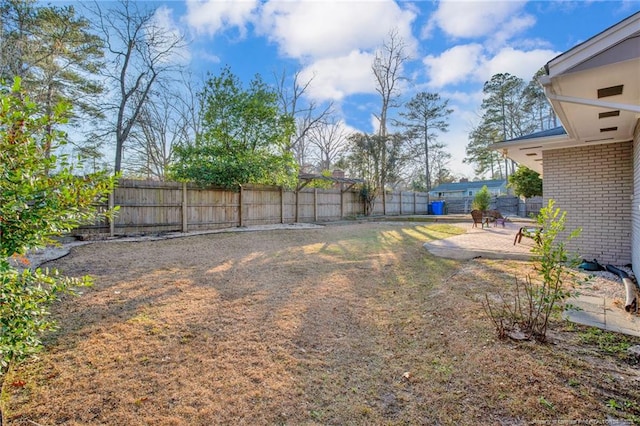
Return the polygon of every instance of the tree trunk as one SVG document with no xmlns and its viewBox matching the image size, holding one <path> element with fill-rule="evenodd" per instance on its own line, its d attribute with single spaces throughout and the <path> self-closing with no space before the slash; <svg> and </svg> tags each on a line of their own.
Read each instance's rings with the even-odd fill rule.
<svg viewBox="0 0 640 426">
<path fill-rule="evenodd" d="M 123 141 L 119 140 L 118 140 L 116 144 L 115 164 L 115 168 L 114 169 L 115 173 L 119 173 L 121 170 L 121 165 L 123 150 Z"/>
</svg>

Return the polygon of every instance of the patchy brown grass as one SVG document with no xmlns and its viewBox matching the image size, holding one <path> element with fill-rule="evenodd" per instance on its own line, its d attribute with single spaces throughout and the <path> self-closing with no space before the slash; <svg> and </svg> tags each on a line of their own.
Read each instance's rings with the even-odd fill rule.
<svg viewBox="0 0 640 426">
<path fill-rule="evenodd" d="M 513 276 L 528 267 L 528 263 L 481 260 L 462 262 L 432 257 L 422 247 L 423 242 L 461 232 L 459 228 L 443 225 L 370 223 L 327 227 L 315 230 L 217 234 L 153 242 L 92 244 L 74 249 L 71 255 L 52 265 L 69 275 L 94 275 L 95 285 L 78 298 L 68 298 L 55 307 L 60 330 L 48 340 L 45 353 L 9 373 L 4 391 L 9 425 L 56 425 L 363 424 L 521 424 L 541 420 L 599 420 L 640 417 L 638 371 L 623 355 L 606 353 L 580 337 L 581 328 L 553 323 L 551 345 L 498 341 L 481 305 L 483 295 L 512 284 Z M 10 386 L 19 379 L 24 386 Z"/>
</svg>

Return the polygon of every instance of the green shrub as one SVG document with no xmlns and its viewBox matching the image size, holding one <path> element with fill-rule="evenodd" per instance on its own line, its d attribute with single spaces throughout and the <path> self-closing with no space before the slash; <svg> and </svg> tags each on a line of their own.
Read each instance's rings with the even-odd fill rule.
<svg viewBox="0 0 640 426">
<path fill-rule="evenodd" d="M 43 247 L 52 242 L 53 237 L 59 236 L 83 223 L 95 221 L 97 217 L 95 203 L 104 200 L 113 188 L 115 178 L 102 173 L 77 177 L 64 155 L 56 155 L 57 150 L 66 143 L 66 135 L 54 128 L 68 116 L 69 107 L 62 104 L 56 106 L 52 114 L 43 114 L 21 89 L 20 80 L 16 79 L 10 88 L 0 85 L 0 378 L 4 381 L 6 371 L 12 363 L 19 362 L 40 349 L 42 333 L 52 329 L 55 324 L 49 317 L 48 308 L 61 293 L 72 293 L 74 286 L 90 284 L 89 278 L 72 279 L 60 276 L 57 271 L 30 269 L 24 255 L 32 250 Z"/>
<path fill-rule="evenodd" d="M 573 230 L 564 241 L 559 240 L 565 229 L 566 213 L 554 207 L 554 200 L 549 200 L 547 206 L 542 209 L 537 219 L 538 225 L 543 231 L 537 234 L 536 243 L 532 249 L 534 268 L 537 275 L 535 281 L 528 274 L 522 282 L 515 278 L 515 290 L 509 295 L 500 294 L 497 306 L 485 295 L 484 307 L 495 326 L 498 335 L 502 338 L 520 333 L 527 339 L 546 340 L 546 336 L 549 320 L 553 314 L 562 312 L 566 299 L 575 294 L 572 267 L 578 265 L 578 259 L 570 257 L 565 248 L 565 242 L 579 235 L 581 229 Z M 566 285 L 567 281 L 571 282 L 570 287 Z"/>
<path fill-rule="evenodd" d="M 486 184 L 476 194 L 473 201 L 472 206 L 473 209 L 478 210 L 485 211 L 489 209 L 491 199 L 491 195 Z"/>
</svg>

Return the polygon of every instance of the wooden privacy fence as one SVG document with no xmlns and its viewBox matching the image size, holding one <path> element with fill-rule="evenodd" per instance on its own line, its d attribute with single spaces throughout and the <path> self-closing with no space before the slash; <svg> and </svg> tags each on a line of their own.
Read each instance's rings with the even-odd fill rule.
<svg viewBox="0 0 640 426">
<path fill-rule="evenodd" d="M 230 227 L 303 222 L 325 222 L 363 215 L 364 209 L 359 192 L 343 184 L 331 189 L 304 188 L 299 190 L 287 190 L 281 187 L 246 185 L 236 192 L 216 187 L 204 188 L 188 183 L 129 180 L 122 179 L 109 198 L 109 204 L 100 208 L 119 206 L 119 210 L 113 220 L 80 227 L 76 230 L 75 235 L 96 234 L 123 235 L 210 230 Z M 384 207 L 380 196 L 374 206 L 373 215 L 427 214 L 427 194 L 404 191 L 393 191 L 386 194 Z"/>
<path fill-rule="evenodd" d="M 542 207 L 542 197 L 534 197 L 523 200 L 515 196 L 492 196 L 489 209 L 498 210 L 504 215 L 509 216 L 514 216 L 527 217 L 531 215 L 537 215 Z M 474 197 L 450 197 L 452 198 L 434 199 L 434 201 L 439 200 L 444 200 L 446 204 L 447 214 L 469 214 L 472 208 Z"/>
</svg>

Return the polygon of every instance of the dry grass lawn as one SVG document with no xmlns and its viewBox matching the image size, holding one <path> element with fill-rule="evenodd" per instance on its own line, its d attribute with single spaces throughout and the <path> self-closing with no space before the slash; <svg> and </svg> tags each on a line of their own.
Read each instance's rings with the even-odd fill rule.
<svg viewBox="0 0 640 426">
<path fill-rule="evenodd" d="M 640 420 L 640 384 L 638 368 L 617 346 L 639 342 L 608 335 L 612 346 L 602 347 L 595 332 L 558 321 L 553 324 L 551 344 L 499 341 L 481 306 L 484 295 L 512 285 L 514 273 L 522 277 L 529 263 L 481 260 L 461 262 L 436 258 L 424 251 L 423 242 L 463 232 L 455 226 L 406 223 L 365 223 L 306 230 L 215 234 L 152 242 L 102 242 L 75 248 L 70 255 L 51 264 L 67 275 L 93 275 L 96 284 L 77 298 L 68 297 L 53 309 L 60 326 L 38 358 L 11 371 L 5 381 L 6 425 L 49 425 L 374 424 L 462 425 L 467 424 L 524 424 L 545 420 L 604 422 L 608 419 Z"/>
</svg>

